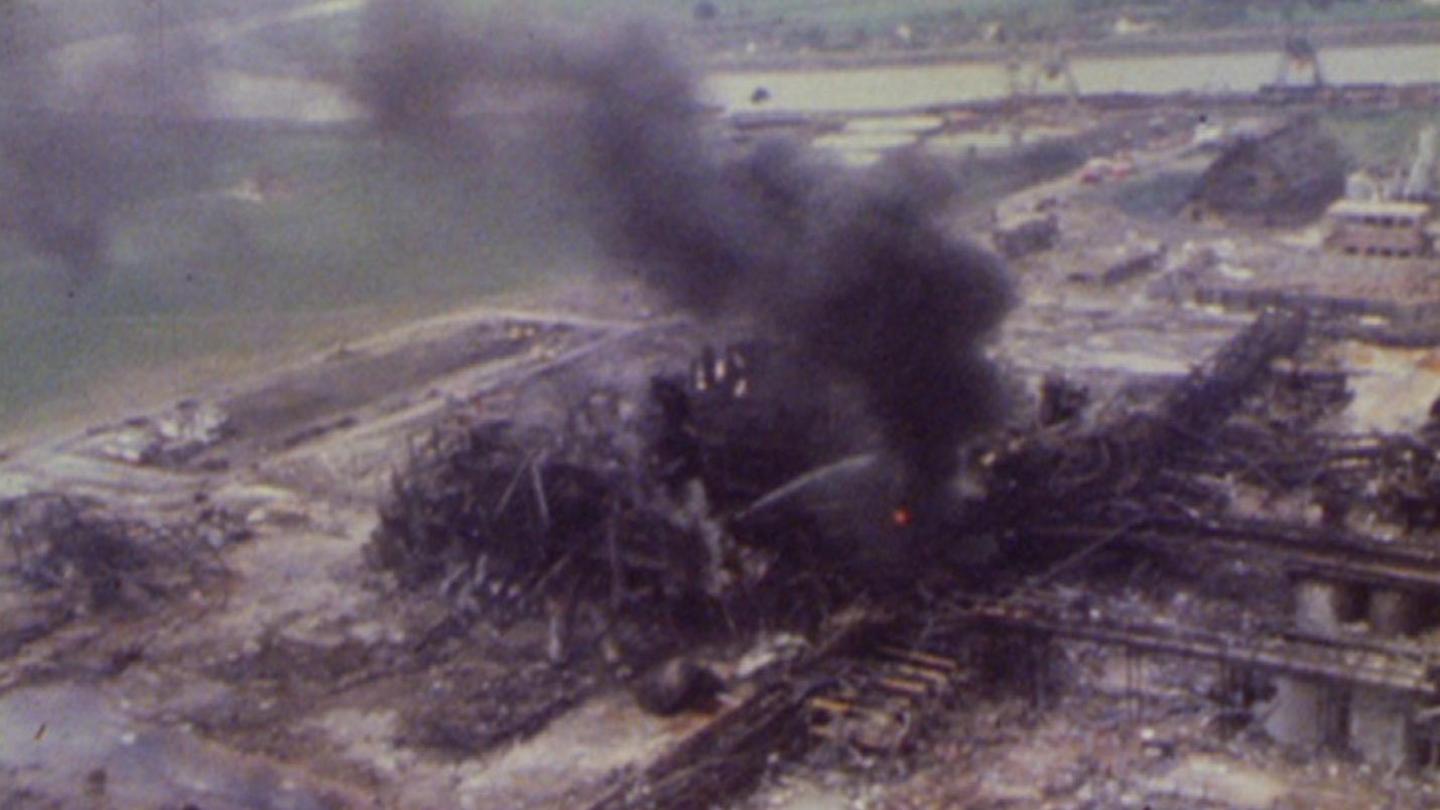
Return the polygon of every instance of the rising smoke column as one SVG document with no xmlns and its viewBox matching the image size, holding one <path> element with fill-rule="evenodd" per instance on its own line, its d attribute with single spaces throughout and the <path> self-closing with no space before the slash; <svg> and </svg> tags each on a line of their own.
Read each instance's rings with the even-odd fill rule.
<svg viewBox="0 0 1440 810">
<path fill-rule="evenodd" d="M 797 145 L 776 141 L 745 152 L 720 146 L 709 135 L 693 76 L 671 56 L 660 34 L 638 25 L 610 35 L 568 39 L 530 29 L 491 30 L 484 48 L 461 37 L 442 7 L 429 2 L 413 9 L 399 0 L 376 0 L 370 4 L 367 42 L 359 63 L 356 97 L 365 102 L 379 131 L 404 133 L 433 144 L 425 129 L 448 130 L 456 125 L 457 103 L 469 81 L 537 81 L 562 90 L 579 110 L 565 124 L 530 136 L 565 151 L 579 151 L 583 191 L 592 197 L 593 230 L 606 247 L 679 306 L 705 317 L 741 316 L 800 351 L 802 359 L 831 379 L 859 390 L 905 474 L 907 495 L 917 506 L 934 497 L 956 472 L 961 442 L 995 423 L 1000 405 L 997 376 L 982 348 L 1011 306 L 1012 289 L 1004 269 L 992 256 L 949 234 L 938 220 L 957 190 L 944 172 L 914 159 L 860 172 L 825 161 Z"/>
<path fill-rule="evenodd" d="M 385 133 L 428 137 L 449 132 L 462 96 L 481 68 L 482 52 L 478 38 L 468 32 L 453 9 L 435 0 L 372 0 L 361 13 L 361 49 L 356 62 L 356 71 L 349 85 L 349 93 L 367 109 L 375 126 Z"/>
<path fill-rule="evenodd" d="M 209 88 L 198 44 L 185 35 L 156 30 L 150 17 L 133 19 L 133 33 L 124 44 L 85 70 L 66 74 L 51 61 L 58 40 L 37 15 L 15 15 L 7 19 L 0 45 L 0 220 L 0 225 L 17 233 L 33 251 L 62 262 L 77 279 L 93 274 L 102 264 L 114 213 L 170 180 L 175 171 L 208 167 L 202 139 L 189 120 L 203 115 Z"/>
<path fill-rule="evenodd" d="M 692 78 L 667 55 L 657 37 L 637 27 L 578 61 L 573 78 L 584 100 L 579 134 L 599 180 L 601 233 L 615 251 L 633 260 L 644 278 L 681 305 L 701 314 L 746 314 L 775 335 L 789 339 L 838 380 L 857 386 L 905 474 L 909 497 L 924 504 L 956 473 L 960 443 L 996 422 L 1001 388 L 983 347 L 1012 304 L 1012 289 L 1003 267 L 991 255 L 947 232 L 939 217 L 957 191 L 937 168 L 915 161 L 890 163 L 864 173 L 827 162 L 796 146 L 770 142 L 744 155 L 728 155 L 707 138 Z"/>
<path fill-rule="evenodd" d="M 42 26 L 34 18 L 8 15 L 0 50 L 0 98 L 6 114 L 0 124 L 0 167 L 5 185 L 0 194 L 0 223 L 18 233 L 34 251 L 59 259 L 79 273 L 88 270 L 99 257 L 100 237 L 94 207 L 87 198 L 74 192 L 95 177 L 96 167 L 86 166 L 86 158 L 95 153 L 86 134 L 63 124 L 62 117 L 53 111 L 55 76 L 44 54 L 49 45 Z"/>
</svg>

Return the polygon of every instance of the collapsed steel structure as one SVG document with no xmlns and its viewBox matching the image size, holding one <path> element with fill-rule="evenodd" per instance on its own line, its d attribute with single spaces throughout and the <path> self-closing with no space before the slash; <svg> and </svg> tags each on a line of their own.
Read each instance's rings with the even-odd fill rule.
<svg viewBox="0 0 1440 810">
<path fill-rule="evenodd" d="M 549 615 L 556 653 L 587 636 L 626 681 L 691 647 L 787 626 L 813 639 L 806 653 L 750 676 L 735 693 L 748 696 L 686 744 L 601 798 L 595 808 L 657 807 L 716 800 L 753 783 L 776 752 L 794 753 L 822 741 L 881 751 L 901 750 L 914 740 L 925 714 L 964 684 L 957 651 L 987 628 L 1118 645 L 1137 652 L 1207 659 L 1230 668 L 1394 693 L 1419 713 L 1440 701 L 1440 675 L 1415 643 L 1305 631 L 1280 618 L 1243 628 L 1183 624 L 1114 612 L 1102 602 L 1078 606 L 1056 596 L 1050 585 L 1097 565 L 1125 567 L 1137 559 L 1242 558 L 1280 577 L 1396 591 L 1421 598 L 1440 593 L 1440 553 L 1421 544 L 1362 534 L 1356 516 L 1409 530 L 1437 527 L 1440 445 L 1429 426 L 1415 435 L 1346 435 L 1323 428 L 1350 400 L 1343 374 L 1305 368 L 1309 321 L 1302 313 L 1272 311 L 1262 316 L 1147 407 L 1103 420 L 1088 416 L 1081 387 L 1055 378 L 1046 381 L 1037 424 L 1008 431 L 974 454 L 983 488 L 910 550 L 928 561 L 903 587 L 861 576 L 792 493 L 827 477 L 803 474 L 846 450 L 820 404 L 769 399 L 756 371 L 761 350 L 707 352 L 683 376 L 653 381 L 642 414 L 627 417 L 614 394 L 593 394 L 571 411 L 563 430 L 527 434 L 510 425 L 486 424 L 436 434 L 399 475 L 375 537 L 376 559 L 413 584 L 431 584 L 473 616 Z M 1235 505 L 1241 491 L 1250 499 L 1301 498 L 1315 519 L 1260 518 Z M 989 536 L 992 559 L 948 555 L 934 543 L 964 545 Z M 811 595 L 806 611 L 785 613 L 799 591 Z"/>
</svg>

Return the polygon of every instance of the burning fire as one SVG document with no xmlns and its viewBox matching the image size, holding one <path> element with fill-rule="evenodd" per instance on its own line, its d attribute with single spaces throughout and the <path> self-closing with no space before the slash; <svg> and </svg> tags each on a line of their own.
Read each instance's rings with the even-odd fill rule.
<svg viewBox="0 0 1440 810">
<path fill-rule="evenodd" d="M 909 527 L 913 522 L 914 516 L 910 508 L 902 505 L 895 508 L 892 514 L 892 521 L 898 527 Z"/>
</svg>

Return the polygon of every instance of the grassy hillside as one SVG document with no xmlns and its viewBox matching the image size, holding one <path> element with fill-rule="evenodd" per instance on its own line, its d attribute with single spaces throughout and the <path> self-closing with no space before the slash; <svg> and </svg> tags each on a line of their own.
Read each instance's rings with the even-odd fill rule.
<svg viewBox="0 0 1440 810">
<path fill-rule="evenodd" d="M 211 378 L 166 370 L 209 364 L 212 376 L 265 367 L 280 353 L 372 331 L 382 322 L 452 309 L 485 294 L 534 282 L 554 267 L 573 266 L 587 251 L 562 193 L 542 185 L 503 154 L 456 157 L 378 141 L 361 133 L 229 126 L 211 132 L 214 166 L 206 172 L 175 171 L 110 217 L 105 265 L 80 275 L 38 252 L 12 232 L 0 232 L 0 432 L 84 410 L 92 402 L 151 398 L 158 393 L 191 389 Z M 269 178 L 272 195 L 263 201 L 234 193 L 256 177 Z"/>
</svg>

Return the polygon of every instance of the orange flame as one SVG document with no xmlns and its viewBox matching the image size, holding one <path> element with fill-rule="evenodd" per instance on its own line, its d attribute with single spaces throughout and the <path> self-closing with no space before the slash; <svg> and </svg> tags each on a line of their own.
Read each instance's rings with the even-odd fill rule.
<svg viewBox="0 0 1440 810">
<path fill-rule="evenodd" d="M 896 508 L 892 514 L 892 521 L 898 527 L 907 527 L 912 524 L 914 517 L 912 511 L 907 507 L 902 505 Z"/>
</svg>

